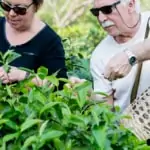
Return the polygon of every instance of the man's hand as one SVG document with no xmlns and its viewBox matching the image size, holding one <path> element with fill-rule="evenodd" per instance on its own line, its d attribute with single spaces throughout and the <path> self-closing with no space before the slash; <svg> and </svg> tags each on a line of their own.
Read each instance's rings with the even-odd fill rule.
<svg viewBox="0 0 150 150">
<path fill-rule="evenodd" d="M 106 66 L 104 72 L 104 77 L 109 80 L 111 81 L 117 79 L 117 78 L 121 78 L 127 75 L 130 71 L 132 67 L 129 63 L 128 58 L 128 57 L 125 52 L 122 52 L 112 57 Z"/>
<path fill-rule="evenodd" d="M 86 81 L 85 79 L 81 79 L 77 77 L 73 76 L 72 75 L 69 79 L 70 83 L 68 83 L 65 85 L 69 88 L 73 87 L 75 84 L 82 83 Z"/>
</svg>

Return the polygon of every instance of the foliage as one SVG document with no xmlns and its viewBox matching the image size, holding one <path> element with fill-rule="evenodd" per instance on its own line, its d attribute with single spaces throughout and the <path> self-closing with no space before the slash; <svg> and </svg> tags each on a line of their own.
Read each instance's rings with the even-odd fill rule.
<svg viewBox="0 0 150 150">
<path fill-rule="evenodd" d="M 63 28 L 67 26 L 76 21 L 79 17 L 83 15 L 92 2 L 92 0 L 74 0 L 73 2 L 69 0 L 50 0 L 45 2 L 43 6 L 43 10 L 45 11 L 40 11 L 39 14 L 45 18 L 46 18 L 47 21 L 50 22 L 56 26 L 60 28 Z M 51 13 L 45 13 L 46 11 L 49 12 L 50 9 L 51 11 Z"/>
<path fill-rule="evenodd" d="M 46 13 L 46 9 L 49 5 L 48 6 L 47 2 L 43 8 L 45 8 L 39 12 L 40 17 L 48 23 L 61 37 L 63 42 L 66 55 L 66 62 L 68 71 L 68 75 L 71 76 L 71 75 L 81 77 L 79 78 L 84 78 L 91 81 L 92 79 L 90 74 L 89 63 L 89 59 L 93 50 L 94 50 L 96 46 L 105 36 L 106 35 L 102 28 L 99 25 L 98 21 L 91 14 L 89 10 L 90 4 L 84 12 L 82 16 L 78 17 L 74 22 L 69 24 L 69 25 L 62 28 L 60 28 L 57 24 L 53 19 L 54 19 L 55 13 L 53 16 L 54 11 L 51 12 L 53 13 Z M 62 3 L 61 5 L 57 5 L 57 7 L 63 7 Z M 61 1 L 56 1 L 56 3 L 61 3 Z M 83 2 L 85 1 L 87 0 L 83 0 Z M 72 3 L 71 0 L 70 3 Z"/>
<path fill-rule="evenodd" d="M 2 11 L 0 6 L 0 16 L 2 16 Z"/>
<path fill-rule="evenodd" d="M 89 60 L 92 52 L 98 43 L 104 38 L 106 34 L 99 25 L 99 24 L 96 19 L 92 17 L 89 15 L 87 15 L 86 19 L 82 20 L 84 19 L 79 20 L 79 22 L 73 25 L 67 27 L 63 29 L 56 29 L 58 33 L 59 34 L 60 34 L 63 40 L 63 42 L 66 54 L 66 61 L 69 74 L 70 75 L 78 76 L 78 77 L 87 79 L 88 80 L 92 80 L 90 73 L 89 64 Z M 89 22 L 90 19 L 90 24 Z M 84 23 L 81 22 L 83 21 Z"/>
<path fill-rule="evenodd" d="M 58 79 L 53 75 L 47 77 L 47 69 L 43 67 L 38 69 L 37 75 L 42 79 L 46 79 L 50 82 L 40 88 L 31 83 L 31 79 L 33 78 L 34 74 L 28 79 L 15 84 L 7 85 L 0 84 L 0 138 L 0 149 L 5 150 L 27 150 L 31 149 L 36 150 L 46 149 L 57 150 L 123 150 L 148 150 L 148 147 L 145 142 L 141 142 L 129 131 L 122 126 L 119 121 L 122 117 L 119 112 L 119 110 L 115 112 L 111 112 L 110 106 L 108 106 L 103 103 L 99 103 L 94 101 L 90 101 L 90 98 L 88 92 L 91 87 L 91 83 L 88 81 L 71 87 L 71 89 L 64 85 L 64 89 L 60 91 L 54 90 L 54 87 L 58 87 L 59 80 L 69 82 L 65 79 Z M 7 53 L 7 58 L 12 58 L 12 53 Z M 1 61 L 7 63 L 7 60 L 3 58 L 3 55 Z M 51 83 L 51 85 L 49 88 L 49 83 Z"/>
<path fill-rule="evenodd" d="M 93 0 L 76 0 L 72 1 L 68 0 L 45 0 L 45 2 L 42 8 L 39 12 L 39 14 L 48 24 L 54 26 L 52 25 L 59 27 L 59 28 L 63 28 L 71 25 L 72 24 L 76 23 L 79 19 L 86 16 L 89 10 L 92 6 L 93 4 Z M 150 6 L 150 4 L 149 0 L 138 0 L 136 1 L 140 1 L 141 5 L 141 9 L 142 11 L 149 10 Z"/>
</svg>

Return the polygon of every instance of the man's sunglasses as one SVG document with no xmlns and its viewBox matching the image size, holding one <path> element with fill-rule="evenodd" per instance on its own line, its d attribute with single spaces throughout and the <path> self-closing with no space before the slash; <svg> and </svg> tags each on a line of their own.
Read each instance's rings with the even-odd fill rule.
<svg viewBox="0 0 150 150">
<path fill-rule="evenodd" d="M 103 14 L 107 14 L 107 15 L 112 13 L 114 7 L 115 9 L 117 5 L 121 3 L 120 2 L 119 0 L 118 2 L 116 2 L 111 5 L 104 6 L 100 8 L 94 8 L 90 9 L 91 13 L 95 16 L 98 17 L 99 15 L 100 10 Z"/>
<path fill-rule="evenodd" d="M 12 10 L 17 14 L 20 15 L 25 15 L 27 13 L 27 9 L 33 4 L 33 2 L 27 6 L 12 6 L 4 2 L 0 1 L 0 5 L 3 10 L 9 12 Z"/>
</svg>

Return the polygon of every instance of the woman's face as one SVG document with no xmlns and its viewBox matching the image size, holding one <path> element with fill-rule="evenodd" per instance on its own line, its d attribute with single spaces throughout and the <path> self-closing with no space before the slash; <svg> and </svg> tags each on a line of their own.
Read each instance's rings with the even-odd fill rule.
<svg viewBox="0 0 150 150">
<path fill-rule="evenodd" d="M 9 7 L 6 11 L 5 9 L 4 12 L 7 22 L 11 25 L 10 26 L 13 28 L 17 30 L 26 30 L 31 25 L 33 17 L 36 11 L 36 8 L 32 1 L 33 0 L 5 0 L 1 1 L 5 3 L 2 4 L 6 4 L 8 5 L 4 5 L 6 9 L 6 6 L 10 6 L 12 9 L 9 10 Z"/>
</svg>

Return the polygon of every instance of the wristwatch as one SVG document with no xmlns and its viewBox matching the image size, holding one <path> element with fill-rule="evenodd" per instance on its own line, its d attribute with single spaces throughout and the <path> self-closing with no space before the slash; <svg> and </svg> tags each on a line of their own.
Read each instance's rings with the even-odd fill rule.
<svg viewBox="0 0 150 150">
<path fill-rule="evenodd" d="M 128 57 L 129 63 L 131 66 L 135 65 L 137 63 L 137 59 L 135 55 L 129 50 L 126 50 L 124 51 Z"/>
</svg>

